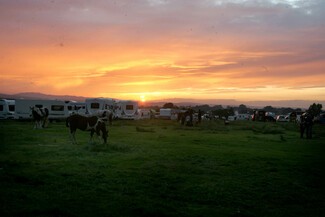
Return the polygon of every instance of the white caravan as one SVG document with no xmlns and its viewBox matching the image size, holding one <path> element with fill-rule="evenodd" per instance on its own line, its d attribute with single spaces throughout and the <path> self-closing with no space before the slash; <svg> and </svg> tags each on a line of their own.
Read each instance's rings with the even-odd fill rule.
<svg viewBox="0 0 325 217">
<path fill-rule="evenodd" d="M 73 114 L 77 114 L 84 115 L 86 114 L 86 103 L 84 102 L 68 101 L 66 102 L 67 108 L 69 115 Z"/>
<path fill-rule="evenodd" d="M 159 114 L 160 112 L 159 117 L 160 119 L 164 119 L 173 120 L 177 119 L 177 113 L 175 109 L 167 108 L 161 108 Z"/>
<path fill-rule="evenodd" d="M 138 114 L 137 119 L 150 119 L 152 114 L 150 109 L 138 109 Z"/>
<path fill-rule="evenodd" d="M 14 119 L 15 107 L 15 100 L 0 99 L 0 119 Z"/>
<path fill-rule="evenodd" d="M 138 103 L 137 101 L 129 100 L 119 100 L 121 101 L 117 101 L 116 106 L 116 117 L 120 119 L 136 119 L 136 118 L 138 115 Z"/>
<path fill-rule="evenodd" d="M 49 111 L 49 120 L 56 120 L 68 118 L 69 114 L 66 103 L 64 101 L 58 100 L 40 100 L 20 99 L 16 99 L 16 104 L 15 119 L 31 119 L 31 112 L 30 107 L 47 108 Z"/>
<path fill-rule="evenodd" d="M 92 115 L 90 114 L 95 114 L 99 111 L 104 110 L 109 110 L 115 113 L 116 103 L 115 99 L 109 98 L 88 98 L 85 100 L 86 108 L 86 114 Z"/>
</svg>

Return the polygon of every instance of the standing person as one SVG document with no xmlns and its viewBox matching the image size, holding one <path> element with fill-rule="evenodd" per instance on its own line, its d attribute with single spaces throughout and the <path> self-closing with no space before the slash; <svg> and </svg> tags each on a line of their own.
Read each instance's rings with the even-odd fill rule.
<svg viewBox="0 0 325 217">
<path fill-rule="evenodd" d="M 313 120 L 313 116 L 310 114 L 308 112 L 305 118 L 305 119 L 306 135 L 307 139 L 312 139 L 312 130 Z"/>
<path fill-rule="evenodd" d="M 199 108 L 198 115 L 198 123 L 201 123 L 201 120 L 202 116 L 201 118 L 202 113 L 200 109 Z"/>
<path fill-rule="evenodd" d="M 306 113 L 303 113 L 300 117 L 300 138 L 304 138 L 303 137 L 305 130 L 306 126 L 305 125 L 305 121 L 306 117 L 305 119 Z"/>
</svg>

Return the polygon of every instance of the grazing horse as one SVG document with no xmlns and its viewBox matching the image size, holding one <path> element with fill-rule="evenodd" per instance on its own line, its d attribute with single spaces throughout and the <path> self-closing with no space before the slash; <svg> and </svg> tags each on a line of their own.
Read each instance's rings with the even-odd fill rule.
<svg viewBox="0 0 325 217">
<path fill-rule="evenodd" d="M 31 115 L 33 119 L 35 122 L 34 129 L 41 129 L 47 126 L 48 121 L 49 111 L 47 108 L 40 108 L 32 106 L 30 109 L 32 114 Z"/>
<path fill-rule="evenodd" d="M 93 135 L 95 132 L 99 137 L 101 133 L 105 145 L 107 142 L 108 134 L 108 130 L 106 130 L 106 126 L 103 120 L 99 118 L 96 116 L 87 117 L 77 114 L 73 114 L 66 119 L 66 126 L 70 128 L 70 135 L 73 143 L 76 144 L 75 134 L 77 129 L 79 129 L 83 131 L 89 131 L 91 132 L 90 137 L 90 141 L 92 141 Z"/>
<path fill-rule="evenodd" d="M 91 114 L 92 115 L 96 116 L 103 120 L 108 122 L 109 125 L 112 125 L 113 116 L 113 112 L 110 110 L 107 109 L 103 110 L 99 110 Z"/>
<path fill-rule="evenodd" d="M 191 109 L 189 109 L 184 112 L 182 112 L 178 113 L 178 121 L 182 124 L 180 125 L 193 126 L 193 114 L 195 112 Z"/>
</svg>

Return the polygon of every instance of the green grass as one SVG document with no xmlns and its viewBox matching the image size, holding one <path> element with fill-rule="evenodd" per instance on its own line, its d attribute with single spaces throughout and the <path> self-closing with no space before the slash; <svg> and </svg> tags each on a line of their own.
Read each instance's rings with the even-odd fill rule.
<svg viewBox="0 0 325 217">
<path fill-rule="evenodd" d="M 0 216 L 191 216 L 195 217 L 200 216 L 324 216 L 325 210 L 324 188 L 325 178 L 325 126 L 315 125 L 313 140 L 300 139 L 297 125 L 287 123 L 232 122 L 227 127 L 221 122 L 207 122 L 195 127 L 184 127 L 173 121 L 159 120 L 143 120 L 141 121 L 117 121 L 110 127 L 108 146 L 102 145 L 99 140 L 92 145 L 88 145 L 89 133 L 77 131 L 76 138 L 79 145 L 73 145 L 70 141 L 68 130 L 63 122 L 49 124 L 48 129 L 34 130 L 31 122 L 0 121 Z"/>
</svg>

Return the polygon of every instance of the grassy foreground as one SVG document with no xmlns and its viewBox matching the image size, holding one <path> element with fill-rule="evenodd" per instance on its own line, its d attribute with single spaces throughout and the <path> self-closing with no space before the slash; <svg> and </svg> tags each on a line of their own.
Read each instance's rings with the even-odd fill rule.
<svg viewBox="0 0 325 217">
<path fill-rule="evenodd" d="M 51 123 L 47 129 L 34 130 L 32 122 L 0 121 L 0 216 L 185 216 L 299 216 L 325 216 L 325 126 L 315 125 L 313 140 L 300 139 L 297 125 L 289 123 L 281 123 L 233 122 L 225 127 L 222 122 L 206 122 L 196 127 L 184 127 L 173 121 L 155 120 L 142 120 L 140 121 L 115 121 L 110 129 L 108 147 L 97 142 L 89 146 L 89 133 L 77 131 L 76 136 L 79 145 L 71 144 L 65 123 Z"/>
</svg>

